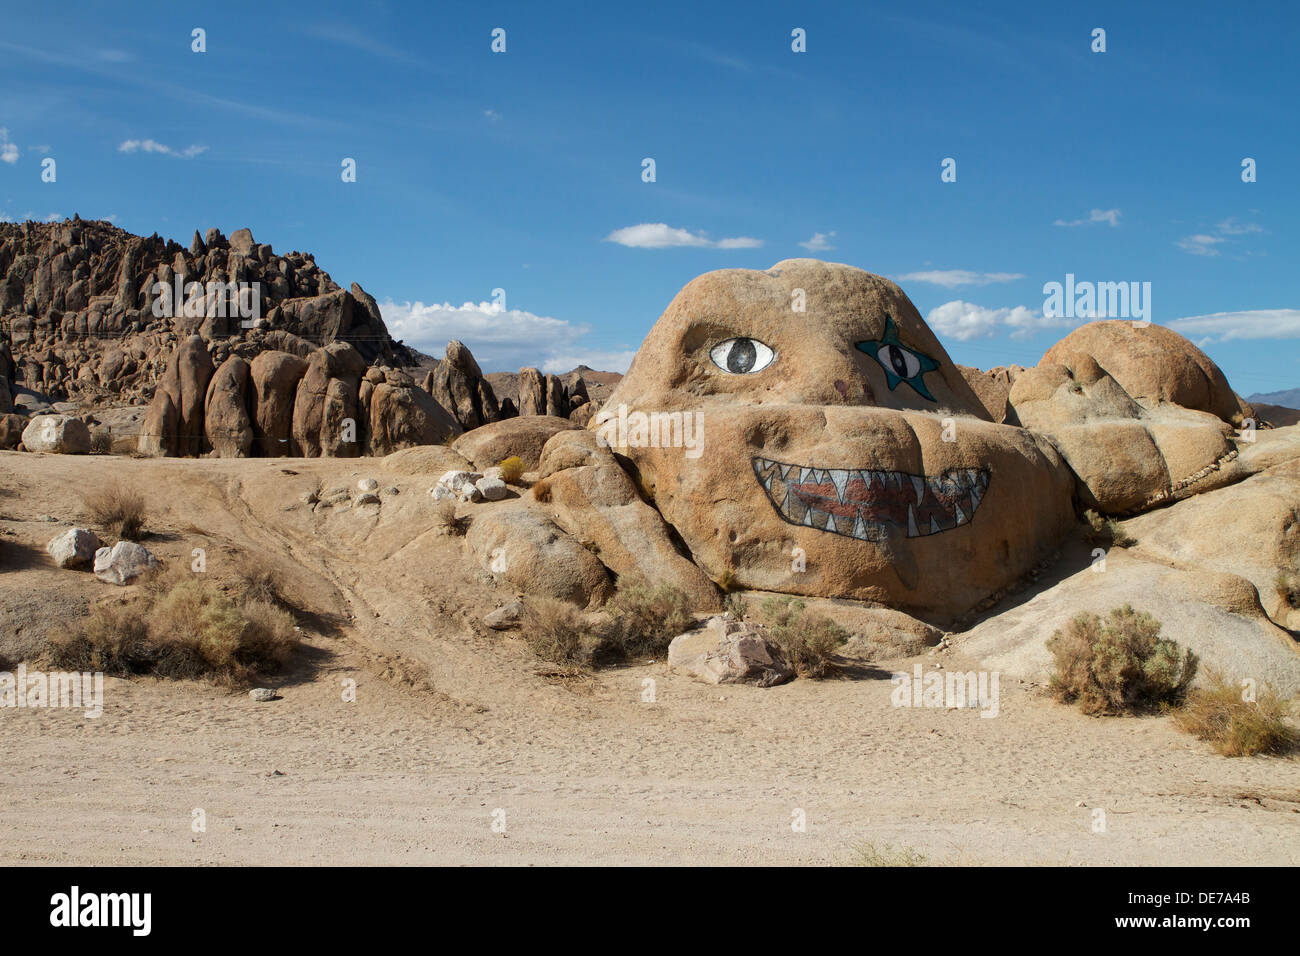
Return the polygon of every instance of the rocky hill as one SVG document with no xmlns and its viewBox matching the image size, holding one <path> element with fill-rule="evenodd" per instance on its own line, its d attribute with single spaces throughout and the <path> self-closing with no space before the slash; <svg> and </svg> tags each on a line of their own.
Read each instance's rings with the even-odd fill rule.
<svg viewBox="0 0 1300 956">
<path fill-rule="evenodd" d="M 215 228 L 194 235 L 188 248 L 159 236 L 139 237 L 104 222 L 74 219 L 58 223 L 0 224 L 0 343 L 7 342 L 12 364 L 9 379 L 50 397 L 91 402 L 110 397 L 148 400 L 178 342 L 195 333 L 209 346 L 215 363 L 234 353 L 249 358 L 269 348 L 302 354 L 340 340 L 351 344 L 368 364 L 413 365 L 415 353 L 390 337 L 374 300 L 356 282 L 346 291 L 318 266 L 310 253 L 276 254 L 269 244 L 256 242 L 248 229 L 240 229 L 228 239 Z"/>
</svg>

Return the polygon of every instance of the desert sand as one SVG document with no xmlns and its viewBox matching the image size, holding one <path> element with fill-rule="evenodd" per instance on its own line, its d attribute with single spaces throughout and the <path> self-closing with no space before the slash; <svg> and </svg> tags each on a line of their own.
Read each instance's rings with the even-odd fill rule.
<svg viewBox="0 0 1300 956">
<path fill-rule="evenodd" d="M 937 655 L 873 662 L 848 678 L 767 688 L 701 685 L 653 661 L 574 680 L 549 673 L 517 636 L 484 629 L 481 616 L 513 598 L 464 554 L 462 538 L 435 536 L 425 519 L 439 448 L 392 471 L 393 459 L 140 459 L 0 452 L 0 650 L 13 659 L 31 652 L 49 629 L 120 591 L 85 572 L 59 571 L 44 552 L 46 541 L 77 520 L 81 491 L 111 477 L 148 490 L 151 510 L 147 546 L 166 562 L 189 564 L 194 547 L 205 549 L 208 573 L 217 574 L 243 552 L 280 565 L 299 615 L 306 645 L 295 668 L 276 683 L 281 699 L 263 704 L 204 683 L 106 678 L 103 716 L 56 708 L 0 711 L 4 780 L 0 811 L 0 861 L 7 864 L 851 864 L 862 845 L 915 850 L 931 864 L 1128 865 L 1294 865 L 1300 862 L 1300 760 L 1271 757 L 1225 759 L 1160 718 L 1090 718 L 1048 699 L 1040 686 L 1004 679 L 998 718 L 983 719 L 977 710 L 892 708 L 889 672 L 979 666 L 963 656 L 960 633 Z M 298 499 L 318 484 L 352 485 L 365 476 L 400 490 L 381 505 L 321 517 Z M 655 681 L 655 702 L 642 701 L 645 678 Z M 356 680 L 356 702 L 342 700 L 347 679 Z M 196 808 L 204 812 L 206 832 L 191 829 Z M 807 827 L 791 827 L 800 809 Z"/>
</svg>

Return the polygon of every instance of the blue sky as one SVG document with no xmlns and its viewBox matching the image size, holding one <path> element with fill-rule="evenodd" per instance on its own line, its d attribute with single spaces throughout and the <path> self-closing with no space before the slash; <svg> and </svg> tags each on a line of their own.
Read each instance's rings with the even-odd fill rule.
<svg viewBox="0 0 1300 956">
<path fill-rule="evenodd" d="M 309 250 L 342 286 L 357 280 L 379 300 L 396 336 L 437 355 L 450 336 L 465 339 L 488 371 L 538 363 L 560 372 L 579 362 L 620 370 L 675 292 L 695 275 L 720 267 L 766 268 L 780 259 L 808 254 L 861 267 L 899 281 L 960 363 L 1033 365 L 1073 320 L 1043 318 L 1043 283 L 1065 280 L 1151 282 L 1151 318 L 1185 332 L 1219 362 L 1242 394 L 1300 386 L 1300 148 L 1295 51 L 1300 15 L 1294 3 L 1148 5 L 1007 3 L 627 4 L 552 3 L 356 4 L 135 4 L 129 18 L 109 4 L 10 5 L 0 52 L 0 216 L 15 220 L 79 214 L 187 242 L 194 229 L 247 227 L 278 251 Z M 1242 158 L 1257 160 L 1257 182 L 1241 182 Z M 41 183 L 41 161 L 56 159 L 57 182 Z M 193 28 L 206 29 L 207 53 L 191 52 Z M 356 159 L 357 182 L 340 181 L 343 158 Z M 941 161 L 956 159 L 957 182 L 941 182 Z M 792 29 L 806 30 L 807 53 L 792 52 Z M 506 53 L 490 51 L 495 27 L 506 29 Z M 1106 53 L 1090 51 L 1096 27 L 1106 29 Z M 643 158 L 656 160 L 656 182 L 642 182 Z M 494 289 L 505 289 L 505 312 L 492 304 Z"/>
</svg>

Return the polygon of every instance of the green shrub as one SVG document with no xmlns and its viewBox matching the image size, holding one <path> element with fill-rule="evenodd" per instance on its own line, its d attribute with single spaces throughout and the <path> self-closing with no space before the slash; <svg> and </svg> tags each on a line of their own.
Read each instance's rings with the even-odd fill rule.
<svg viewBox="0 0 1300 956">
<path fill-rule="evenodd" d="M 1059 700 L 1069 703 L 1078 702 L 1086 714 L 1115 714 L 1146 710 L 1164 703 L 1175 704 L 1181 702 L 1197 671 L 1197 655 L 1158 635 L 1162 626 L 1151 615 L 1126 606 L 1112 610 L 1106 622 L 1094 613 L 1081 613 L 1048 640 L 1047 647 L 1056 662 L 1050 685 Z"/>
<path fill-rule="evenodd" d="M 90 491 L 84 495 L 83 502 L 93 524 L 119 539 L 137 541 L 141 539 L 146 516 L 146 505 L 143 493 L 127 487 L 119 482 L 109 482 Z"/>
<path fill-rule="evenodd" d="M 510 456 L 500 462 L 500 466 L 502 474 L 502 480 L 511 485 L 518 485 L 524 471 L 524 462 L 517 456 Z"/>
<path fill-rule="evenodd" d="M 685 592 L 668 584 L 652 585 L 642 581 L 626 581 L 620 583 L 617 593 L 607 606 L 607 625 L 604 631 L 604 652 L 618 658 L 663 655 L 673 638 L 694 627 L 696 623 Z"/>
<path fill-rule="evenodd" d="M 1114 518 L 1104 517 L 1094 510 L 1088 510 L 1083 514 L 1089 526 L 1088 538 L 1091 542 L 1113 547 L 1126 548 L 1136 543 L 1135 539 L 1128 535 Z"/>
</svg>

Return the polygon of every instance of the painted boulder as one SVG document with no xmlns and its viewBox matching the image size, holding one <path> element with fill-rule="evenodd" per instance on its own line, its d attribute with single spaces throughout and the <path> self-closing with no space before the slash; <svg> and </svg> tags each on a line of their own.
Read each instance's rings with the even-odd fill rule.
<svg viewBox="0 0 1300 956">
<path fill-rule="evenodd" d="M 588 427 L 635 468 L 640 486 L 702 569 L 720 585 L 875 601 L 930 618 L 955 617 L 1018 579 L 1049 556 L 1073 522 L 1073 475 L 1049 441 L 1025 429 L 996 423 L 905 294 L 891 281 L 849 266 L 797 258 L 764 271 L 725 270 L 702 275 L 683 288 L 651 330 L 626 375 Z"/>
</svg>

